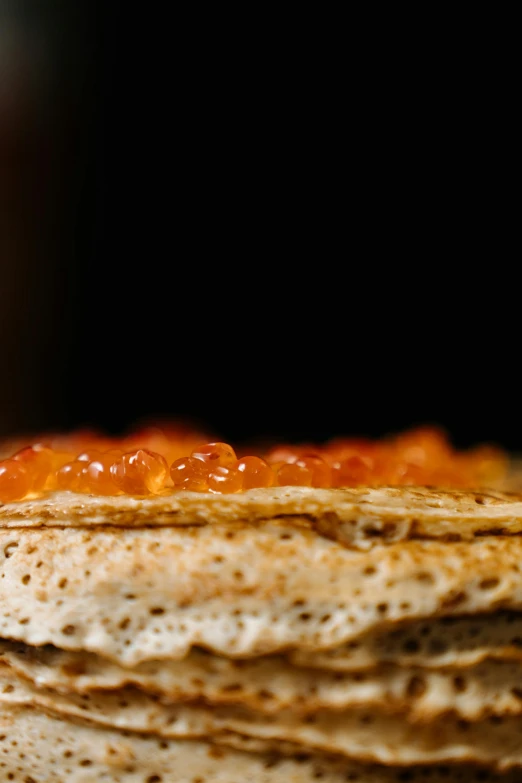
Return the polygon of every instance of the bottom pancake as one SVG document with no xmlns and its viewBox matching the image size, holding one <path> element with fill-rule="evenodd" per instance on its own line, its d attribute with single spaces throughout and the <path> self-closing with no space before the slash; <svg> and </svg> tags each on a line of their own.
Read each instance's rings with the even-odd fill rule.
<svg viewBox="0 0 522 783">
<path fill-rule="evenodd" d="M 156 735 L 170 740 L 201 739 L 211 738 L 219 744 L 229 734 L 243 735 L 254 739 L 297 744 L 305 752 L 333 753 L 367 763 L 383 763 L 397 766 L 445 763 L 477 763 L 501 770 L 522 766 L 522 718 L 493 716 L 481 722 L 469 723 L 451 716 L 445 716 L 425 724 L 410 723 L 404 716 L 380 713 L 376 710 L 320 710 L 304 718 L 291 710 L 282 710 L 274 715 L 265 715 L 237 706 L 212 707 L 204 704 L 162 704 L 158 697 L 133 688 L 123 688 L 116 691 L 79 694 L 63 694 L 47 689 L 39 689 L 8 671 L 0 674 L 0 705 L 37 708 L 74 721 L 88 718 L 93 723 L 111 729 Z"/>
<path fill-rule="evenodd" d="M 0 708 L 0 780 L 28 783 L 243 783 L 315 783 L 345 783 L 350 780 L 359 783 L 457 783 L 492 782 L 515 783 L 520 780 L 520 773 L 516 771 L 505 776 L 497 776 L 485 770 L 469 767 L 444 767 L 403 769 L 397 768 L 366 767 L 340 760 L 300 755 L 293 758 L 279 757 L 273 754 L 249 753 L 214 745 L 206 741 L 171 740 L 93 727 L 85 723 L 74 723 L 27 708 L 4 708 Z"/>
</svg>

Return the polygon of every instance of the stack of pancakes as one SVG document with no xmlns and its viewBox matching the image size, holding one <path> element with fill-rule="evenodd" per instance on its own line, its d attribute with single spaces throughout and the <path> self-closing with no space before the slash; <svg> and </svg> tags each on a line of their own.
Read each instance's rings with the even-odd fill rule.
<svg viewBox="0 0 522 783">
<path fill-rule="evenodd" d="M 522 495 L 397 488 L 324 489 L 280 487 L 220 496 L 185 492 L 147 498 L 90 496 L 60 493 L 0 506 L 0 781 L 71 783 L 288 783 L 521 781 L 522 773 Z"/>
</svg>

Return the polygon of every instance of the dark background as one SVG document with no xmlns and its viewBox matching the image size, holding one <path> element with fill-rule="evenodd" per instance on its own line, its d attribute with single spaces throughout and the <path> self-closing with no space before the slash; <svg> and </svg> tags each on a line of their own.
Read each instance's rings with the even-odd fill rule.
<svg viewBox="0 0 522 783">
<path fill-rule="evenodd" d="M 507 125 L 490 129 L 469 100 L 473 82 L 444 91 L 428 73 L 418 84 L 403 75 L 390 76 L 390 64 L 372 73 L 370 63 L 355 73 L 309 47 L 299 52 L 256 50 L 254 41 L 212 47 L 193 31 L 177 36 L 160 16 L 112 14 L 96 2 L 13 4 L 0 0 L 0 399 L 0 435 L 94 424 L 117 433 L 144 416 L 191 417 L 233 441 L 269 434 L 288 439 L 324 439 L 340 434 L 378 435 L 428 421 L 443 424 L 460 446 L 488 439 L 521 451 L 517 261 L 520 256 L 515 205 L 504 185 Z"/>
</svg>

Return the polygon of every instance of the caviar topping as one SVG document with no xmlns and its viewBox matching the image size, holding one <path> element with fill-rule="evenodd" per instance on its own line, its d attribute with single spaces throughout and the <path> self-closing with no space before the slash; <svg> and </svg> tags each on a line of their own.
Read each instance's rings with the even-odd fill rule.
<svg viewBox="0 0 522 783">
<path fill-rule="evenodd" d="M 464 452 L 458 452 L 438 429 L 423 428 L 378 441 L 355 439 L 338 439 L 322 446 L 281 444 L 261 455 L 243 455 L 239 459 L 233 447 L 223 442 L 200 442 L 200 435 L 183 430 L 149 428 L 123 438 L 113 439 L 88 432 L 39 439 L 0 462 L 0 502 L 4 503 L 55 490 L 106 495 L 126 494 L 139 496 L 184 490 L 197 492 L 236 493 L 254 488 L 278 486 L 299 486 L 316 488 L 392 485 L 431 485 L 452 488 L 479 488 L 502 478 L 507 468 L 507 456 L 499 449 L 483 446 Z"/>
</svg>

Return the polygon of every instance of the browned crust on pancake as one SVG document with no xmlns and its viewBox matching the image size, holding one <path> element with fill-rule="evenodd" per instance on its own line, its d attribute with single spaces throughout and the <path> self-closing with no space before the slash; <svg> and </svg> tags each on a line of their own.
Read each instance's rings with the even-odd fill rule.
<svg viewBox="0 0 522 783">
<path fill-rule="evenodd" d="M 522 535 L 522 494 L 497 491 L 476 492 L 418 487 L 412 488 L 396 487 L 337 489 L 323 489 L 300 487 L 259 488 L 232 495 L 183 492 L 147 497 L 116 496 L 108 497 L 62 492 L 0 506 L 0 528 L 116 526 L 125 528 L 216 525 L 233 521 L 253 525 L 277 518 L 292 526 L 313 528 L 320 534 L 348 545 L 369 547 L 373 544 L 411 539 L 436 538 L 448 541 L 469 540 L 477 536 Z"/>
</svg>

